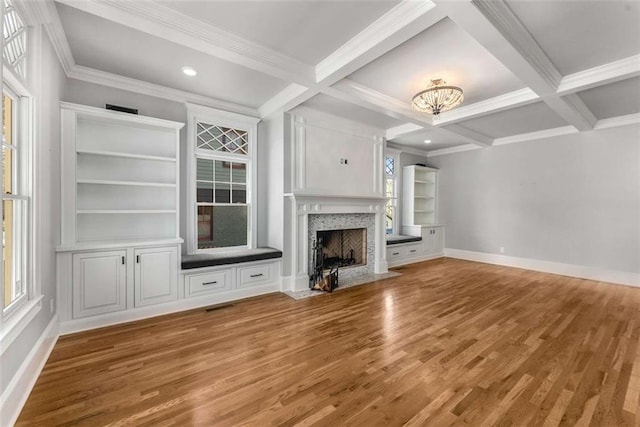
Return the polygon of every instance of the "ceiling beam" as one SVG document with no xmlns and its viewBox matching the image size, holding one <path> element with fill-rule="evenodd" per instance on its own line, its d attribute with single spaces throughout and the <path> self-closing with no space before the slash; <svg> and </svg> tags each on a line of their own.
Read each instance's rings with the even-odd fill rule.
<svg viewBox="0 0 640 427">
<path fill-rule="evenodd" d="M 376 111 L 391 117 L 421 126 L 427 130 L 434 127 L 432 116 L 427 115 L 411 110 L 407 103 L 401 101 L 353 81 L 348 79 L 344 79 L 331 87 L 322 89 L 323 93 L 353 104 Z M 491 138 L 458 125 L 451 125 L 453 126 L 438 128 L 444 132 L 460 137 L 462 141 L 478 145 L 484 147 L 490 146 L 492 142 Z"/>
<path fill-rule="evenodd" d="M 305 85 L 312 85 L 315 81 L 315 72 L 314 67 L 271 49 L 205 23 L 154 1 L 84 0 L 56 0 L 61 3 L 131 28 L 184 46 L 224 60 L 283 80 Z"/>
<path fill-rule="evenodd" d="M 412 0 L 403 0 L 398 4 L 315 66 L 315 77 L 314 84 L 306 84 L 308 90 L 297 93 L 290 88 L 286 88 L 263 104 L 258 110 L 270 113 L 281 110 L 285 111 L 301 104 L 323 90 L 327 90 L 332 85 L 428 28 L 444 18 L 444 13 L 435 7 L 434 3 L 429 0 L 416 1 Z"/>
<path fill-rule="evenodd" d="M 315 67 L 317 83 L 329 86 L 344 78 L 391 50 L 405 42 L 446 17 L 442 10 L 438 9 L 433 1 L 425 0 L 421 1 L 409 0 L 403 0 L 389 11 L 324 59 Z"/>
<path fill-rule="evenodd" d="M 580 131 L 592 130 L 596 122 L 596 118 L 588 109 L 580 99 L 567 99 L 557 95 L 557 89 L 563 77 L 504 0 L 466 0 L 454 2 L 440 2 L 439 6 L 444 8 L 448 16 L 464 29 L 529 87 L 557 114 Z"/>
<path fill-rule="evenodd" d="M 640 75 L 640 55 L 636 55 L 571 74 L 563 77 L 557 89 L 557 95 L 565 95 L 619 81 L 635 77 Z"/>
</svg>

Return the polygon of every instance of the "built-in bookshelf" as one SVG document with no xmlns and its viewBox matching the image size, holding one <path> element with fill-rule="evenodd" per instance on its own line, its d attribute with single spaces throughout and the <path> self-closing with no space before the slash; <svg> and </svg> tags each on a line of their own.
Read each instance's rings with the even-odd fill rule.
<svg viewBox="0 0 640 427">
<path fill-rule="evenodd" d="M 179 130 L 184 124 L 164 120 L 66 103 L 62 103 L 62 172 L 63 215 L 62 247 L 71 247 L 78 244 L 94 243 L 99 247 L 101 243 L 112 244 L 119 241 L 128 242 L 171 239 L 179 239 L 178 207 L 179 203 Z"/>
<path fill-rule="evenodd" d="M 437 224 L 437 179 L 438 169 L 415 165 L 410 165 L 403 168 L 402 226 L 423 225 L 432 225 Z"/>
</svg>

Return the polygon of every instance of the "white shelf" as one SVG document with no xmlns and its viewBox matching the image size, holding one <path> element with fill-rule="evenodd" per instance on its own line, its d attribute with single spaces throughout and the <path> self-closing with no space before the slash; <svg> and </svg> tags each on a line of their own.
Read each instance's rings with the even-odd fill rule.
<svg viewBox="0 0 640 427">
<path fill-rule="evenodd" d="M 103 209 L 89 210 L 85 209 L 83 210 L 77 210 L 76 213 L 79 214 L 155 214 L 176 213 L 176 210 L 134 210 L 114 209 L 108 210 L 110 209 Z"/>
<path fill-rule="evenodd" d="M 139 245 L 147 241 L 166 241 L 179 238 L 179 130 L 183 124 L 140 116 L 125 114 L 66 103 L 61 108 L 62 130 L 61 156 L 62 160 L 61 173 L 63 193 L 61 247 L 100 247 L 114 247 L 129 240 Z"/>
<path fill-rule="evenodd" d="M 176 184 L 172 183 L 147 182 L 129 181 L 102 180 L 93 179 L 78 179 L 77 182 L 79 184 L 88 184 L 111 185 L 116 185 L 137 186 L 160 187 L 176 187 Z"/>
<path fill-rule="evenodd" d="M 416 226 L 431 225 L 437 223 L 437 185 L 438 173 L 437 169 L 415 165 L 412 165 L 403 167 L 402 222 L 402 226 Z"/>
<path fill-rule="evenodd" d="M 174 157 L 155 156 L 129 153 L 98 150 L 84 149 L 77 149 L 76 152 L 80 154 L 96 155 L 103 156 L 117 157 L 126 158 L 148 160 L 170 162 L 176 162 L 176 158 Z"/>
</svg>

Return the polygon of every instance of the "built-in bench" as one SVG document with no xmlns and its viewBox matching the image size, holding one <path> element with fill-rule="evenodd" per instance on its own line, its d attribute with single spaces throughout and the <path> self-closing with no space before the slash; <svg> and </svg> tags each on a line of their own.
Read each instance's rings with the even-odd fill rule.
<svg viewBox="0 0 640 427">
<path fill-rule="evenodd" d="M 218 266 L 222 265 L 243 263 L 278 258 L 282 258 L 282 251 L 268 247 L 262 247 L 264 248 L 248 249 L 229 252 L 186 255 L 182 255 L 182 270 L 198 268 Z"/>
<path fill-rule="evenodd" d="M 387 245 L 403 244 L 404 243 L 418 242 L 422 240 L 421 236 L 399 235 L 387 235 L 386 238 Z"/>
<path fill-rule="evenodd" d="M 200 301 L 200 305 L 210 305 L 267 293 L 280 291 L 281 285 L 281 265 L 282 251 L 268 247 L 239 250 L 227 252 L 207 253 L 182 256 L 182 270 L 180 276 L 180 287 L 183 297 L 196 301 Z"/>
</svg>

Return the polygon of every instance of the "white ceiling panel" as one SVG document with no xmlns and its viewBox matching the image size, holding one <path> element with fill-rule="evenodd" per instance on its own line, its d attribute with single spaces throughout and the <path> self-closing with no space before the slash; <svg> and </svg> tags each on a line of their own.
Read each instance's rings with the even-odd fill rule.
<svg viewBox="0 0 640 427">
<path fill-rule="evenodd" d="M 442 131 L 437 128 L 432 128 L 428 130 L 426 129 L 420 132 L 408 136 L 404 136 L 392 139 L 392 142 L 405 146 L 416 148 L 421 150 L 430 151 L 453 147 L 455 146 L 468 144 L 463 139 L 447 132 Z M 428 144 L 423 141 L 430 140 Z"/>
<path fill-rule="evenodd" d="M 598 119 L 603 119 L 640 112 L 640 77 L 629 79 L 598 87 L 578 93 L 586 105 Z"/>
<path fill-rule="evenodd" d="M 318 94 L 301 105 L 314 109 L 375 127 L 385 129 L 401 125 L 403 122 L 371 110 L 322 94 Z"/>
<path fill-rule="evenodd" d="M 200 52 L 135 30 L 64 5 L 56 4 L 76 64 L 120 75 L 252 107 L 257 107 L 286 87 L 287 83 L 272 77 L 204 54 Z M 182 66 L 191 66 L 197 70 L 198 75 L 194 77 L 186 77 L 182 72 Z"/>
<path fill-rule="evenodd" d="M 563 75 L 570 74 L 640 53 L 640 2 L 636 1 L 603 0 L 583 1 L 519 1 L 509 0 L 508 4 L 513 11 L 546 53 L 549 58 Z"/>
<path fill-rule="evenodd" d="M 351 79 L 409 104 L 413 95 L 427 87 L 432 79 L 443 78 L 448 84 L 461 87 L 465 98 L 464 105 L 470 104 L 523 88 L 524 84 L 503 65 L 490 54 L 476 41 L 449 19 L 446 18 L 351 75 Z"/>
<path fill-rule="evenodd" d="M 160 2 L 179 12 L 263 45 L 309 64 L 315 65 L 396 5 L 400 0 L 373 0 L 327 1 L 314 0 L 300 1 L 218 1 L 167 0 Z"/>
<path fill-rule="evenodd" d="M 568 124 L 542 102 L 536 103 L 469 120 L 460 122 L 461 125 L 469 129 L 493 138 L 498 138 L 549 129 L 568 125 Z"/>
</svg>

